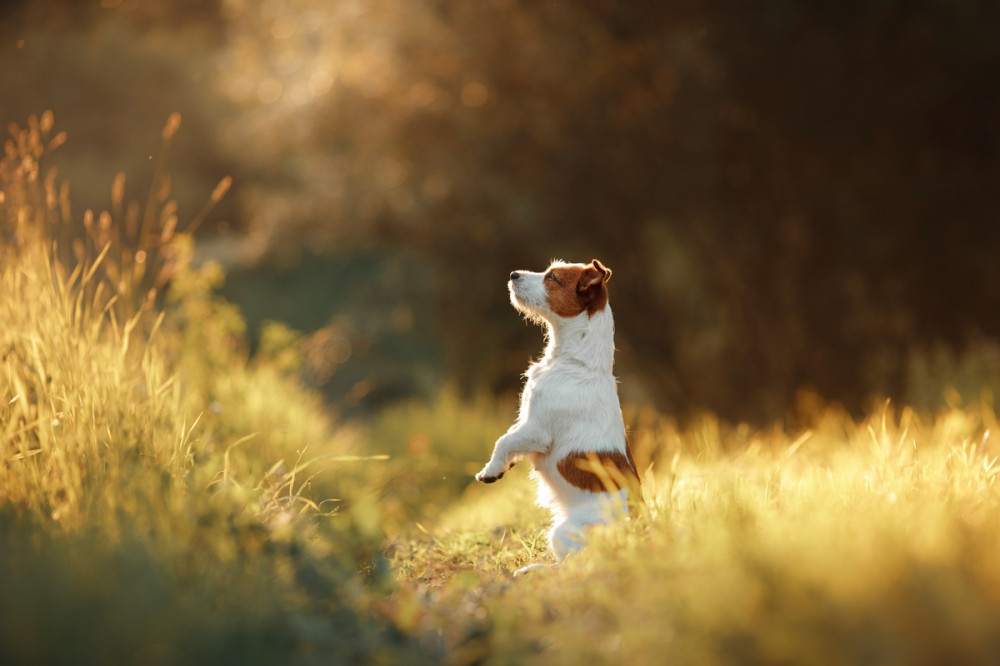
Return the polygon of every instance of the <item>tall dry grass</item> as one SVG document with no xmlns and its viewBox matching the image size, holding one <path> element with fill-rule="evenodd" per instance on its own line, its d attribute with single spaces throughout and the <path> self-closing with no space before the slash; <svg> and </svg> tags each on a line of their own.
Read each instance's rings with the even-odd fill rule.
<svg viewBox="0 0 1000 666">
<path fill-rule="evenodd" d="M 512 580 L 510 571 L 545 558 L 545 513 L 533 505 L 533 487 L 522 464 L 494 486 L 475 485 L 470 478 L 513 416 L 514 404 L 443 391 L 433 403 L 395 406 L 355 429 L 336 424 L 319 398 L 297 385 L 295 334 L 276 327 L 269 334 L 266 354 L 250 357 L 240 314 L 215 293 L 223 274 L 217 266 L 191 267 L 191 238 L 180 231 L 165 178 L 158 174 L 142 205 L 129 203 L 121 176 L 113 184 L 110 211 L 73 217 L 67 187 L 41 165 L 62 140 L 48 114 L 13 129 L 0 165 L 0 356 L 0 663 L 373 663 L 993 664 L 1000 653 L 1000 550 L 997 424 L 991 396 L 931 413 L 883 402 L 859 419 L 804 393 L 789 422 L 764 430 L 727 424 L 708 414 L 684 427 L 651 410 L 628 412 L 636 458 L 644 476 L 645 504 L 627 521 L 592 532 L 589 547 L 560 566 Z M 164 135 L 167 147 L 177 124 L 172 119 Z"/>
<path fill-rule="evenodd" d="M 6 581 L 0 600 L 0 662 L 17 663 L 311 663 L 316 656 L 365 661 L 400 650 L 408 640 L 371 613 L 367 587 L 378 582 L 378 528 L 313 489 L 317 473 L 347 478 L 355 458 L 353 439 L 336 431 L 317 397 L 300 388 L 294 377 L 266 359 L 249 359 L 238 313 L 211 292 L 220 277 L 217 267 L 191 268 L 191 236 L 178 230 L 178 209 L 169 199 L 169 178 L 158 168 L 144 205 L 129 202 L 121 175 L 112 186 L 110 210 L 73 216 L 67 186 L 41 165 L 64 138 L 53 134 L 51 113 L 12 128 L 0 166 L 0 526 L 0 579 Z M 175 114 L 164 128 L 162 163 L 180 120 Z M 223 180 L 211 199 L 221 198 L 228 183 Z M 196 215 L 188 230 L 208 214 L 208 207 Z"/>
<path fill-rule="evenodd" d="M 529 562 L 549 561 L 543 532 L 548 517 L 531 507 L 533 484 L 519 468 L 495 486 L 471 488 L 445 515 L 397 544 L 393 562 L 402 588 L 395 598 L 400 616 L 423 630 L 438 628 L 456 663 L 886 664 L 992 664 L 1000 652 L 1000 529 L 1000 468 L 995 415 L 987 393 L 984 401 L 928 415 L 884 403 L 860 421 L 813 398 L 798 416 L 800 426 L 759 431 L 725 424 L 709 415 L 685 427 L 653 413 L 631 414 L 637 458 L 643 459 L 645 505 L 626 522 L 591 532 L 590 546 L 557 568 L 533 572 L 528 579 L 510 579 L 510 572 Z"/>
</svg>

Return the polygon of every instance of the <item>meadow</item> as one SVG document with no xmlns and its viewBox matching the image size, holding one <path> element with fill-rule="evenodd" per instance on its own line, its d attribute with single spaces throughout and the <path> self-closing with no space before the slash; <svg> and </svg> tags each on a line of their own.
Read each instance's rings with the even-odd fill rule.
<svg viewBox="0 0 1000 666">
<path fill-rule="evenodd" d="M 217 295 L 222 269 L 192 265 L 191 223 L 179 226 L 165 174 L 133 205 L 124 175 L 114 182 L 108 212 L 73 212 L 67 188 L 40 164 L 64 139 L 47 113 L 11 130 L 0 172 L 0 663 L 283 664 L 377 663 L 990 664 L 1000 656 L 1000 551 L 997 424 L 989 388 L 932 413 L 880 399 L 859 417 L 804 391 L 786 419 L 764 429 L 725 422 L 708 413 L 682 424 L 649 408 L 625 406 L 632 444 L 642 474 L 644 502 L 629 520 L 593 532 L 591 546 L 559 566 L 514 579 L 510 572 L 528 563 L 546 561 L 545 513 L 534 504 L 534 486 L 522 464 L 492 487 L 471 480 L 514 414 L 514 400 L 444 388 L 434 400 L 399 404 L 362 420 L 344 420 L 298 379 L 301 356 L 297 333 L 274 323 L 265 329 L 252 355 L 239 311 Z M 167 146 L 180 120 L 174 117 L 163 131 Z"/>
</svg>

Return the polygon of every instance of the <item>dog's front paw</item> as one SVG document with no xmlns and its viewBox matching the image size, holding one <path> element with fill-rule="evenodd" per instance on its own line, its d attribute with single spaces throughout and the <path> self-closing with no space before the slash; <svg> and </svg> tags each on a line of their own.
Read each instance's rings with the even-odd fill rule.
<svg viewBox="0 0 1000 666">
<path fill-rule="evenodd" d="M 497 474 L 488 474 L 484 469 L 475 476 L 476 480 L 487 484 L 496 482 L 504 476 L 504 471 Z"/>
<path fill-rule="evenodd" d="M 507 469 L 497 467 L 488 463 L 475 477 L 477 481 L 485 483 L 494 483 L 503 477 Z"/>
</svg>

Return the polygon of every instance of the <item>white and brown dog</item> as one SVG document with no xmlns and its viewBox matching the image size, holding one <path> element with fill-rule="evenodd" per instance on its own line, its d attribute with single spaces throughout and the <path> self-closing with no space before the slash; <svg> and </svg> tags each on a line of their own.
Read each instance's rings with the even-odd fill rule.
<svg viewBox="0 0 1000 666">
<path fill-rule="evenodd" d="M 614 372 L 614 327 L 606 284 L 612 272 L 595 259 L 589 264 L 552 263 L 545 272 L 512 271 L 508 285 L 513 306 L 533 321 L 546 328 L 547 346 L 543 357 L 528 368 L 517 421 L 496 443 L 490 460 L 475 478 L 488 484 L 497 481 L 522 457 L 528 457 L 533 464 L 539 487 L 539 502 L 549 507 L 555 520 L 548 541 L 558 561 L 585 545 L 584 529 L 589 525 L 606 523 L 608 519 L 627 510 L 627 490 L 638 489 L 638 474 L 627 442 Z"/>
</svg>

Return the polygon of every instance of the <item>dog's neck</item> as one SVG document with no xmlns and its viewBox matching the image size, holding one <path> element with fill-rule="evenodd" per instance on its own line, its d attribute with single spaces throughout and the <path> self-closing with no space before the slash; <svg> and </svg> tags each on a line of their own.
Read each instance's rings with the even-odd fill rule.
<svg viewBox="0 0 1000 666">
<path fill-rule="evenodd" d="M 591 315 L 585 313 L 569 319 L 563 319 L 555 323 L 547 321 L 547 345 L 543 361 L 570 360 L 578 362 L 587 367 L 609 372 L 613 371 L 614 357 L 614 325 L 610 304 Z"/>
</svg>

